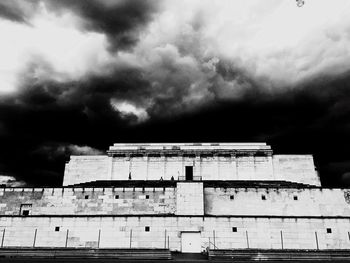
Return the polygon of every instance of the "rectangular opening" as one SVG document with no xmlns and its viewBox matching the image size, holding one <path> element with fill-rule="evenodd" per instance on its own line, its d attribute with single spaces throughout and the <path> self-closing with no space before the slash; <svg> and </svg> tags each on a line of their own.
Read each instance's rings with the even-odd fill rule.
<svg viewBox="0 0 350 263">
<path fill-rule="evenodd" d="M 32 208 L 32 204 L 21 204 L 20 209 L 20 215 L 25 216 L 29 216 L 31 213 Z"/>
<path fill-rule="evenodd" d="M 58 226 L 56 226 L 55 229 L 56 232 L 60 230 L 60 227 Z"/>
<path fill-rule="evenodd" d="M 266 200 L 266 196 L 264 195 L 262 195 L 261 198 L 262 200 Z"/>
<path fill-rule="evenodd" d="M 234 200 L 234 195 L 230 195 L 230 200 Z"/>
<path fill-rule="evenodd" d="M 85 199 L 89 199 L 89 195 L 85 195 Z"/>
<path fill-rule="evenodd" d="M 237 232 L 237 227 L 232 227 L 232 232 Z"/>
<path fill-rule="evenodd" d="M 145 231 L 148 232 L 150 231 L 150 227 L 149 226 L 145 226 Z"/>
<path fill-rule="evenodd" d="M 201 233 L 199 232 L 182 232 L 181 235 L 181 252 L 184 253 L 200 253 L 201 251 Z"/>
<path fill-rule="evenodd" d="M 119 195 L 115 195 L 115 199 L 119 199 Z"/>
<path fill-rule="evenodd" d="M 148 199 L 149 199 L 149 195 L 146 195 L 145 198 Z"/>
<path fill-rule="evenodd" d="M 327 233 L 332 233 L 332 229 L 331 228 L 327 228 Z"/>
<path fill-rule="evenodd" d="M 185 166 L 185 173 L 186 181 L 192 181 L 193 179 L 193 166 Z"/>
<path fill-rule="evenodd" d="M 293 198 L 294 200 L 298 200 L 298 196 L 295 195 Z"/>
<path fill-rule="evenodd" d="M 23 216 L 28 216 L 29 214 L 29 210 L 23 210 L 22 213 Z"/>
</svg>

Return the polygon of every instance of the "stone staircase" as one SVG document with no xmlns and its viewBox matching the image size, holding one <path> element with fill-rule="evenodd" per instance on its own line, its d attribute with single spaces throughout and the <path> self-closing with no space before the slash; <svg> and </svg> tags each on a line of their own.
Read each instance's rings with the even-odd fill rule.
<svg viewBox="0 0 350 263">
<path fill-rule="evenodd" d="M 72 259 L 76 258 L 83 259 L 117 259 L 140 260 L 168 260 L 172 259 L 170 250 L 166 249 L 102 249 L 80 248 L 25 248 L 19 247 L 17 248 L 0 248 L 0 259 L 19 258 L 43 258 Z"/>
<path fill-rule="evenodd" d="M 238 249 L 230 250 L 217 249 L 213 250 L 209 250 L 208 253 L 209 260 L 226 261 L 224 260 L 233 261 L 321 261 L 350 260 L 350 250 L 299 250 L 289 249 L 279 250 L 245 249 Z"/>
</svg>

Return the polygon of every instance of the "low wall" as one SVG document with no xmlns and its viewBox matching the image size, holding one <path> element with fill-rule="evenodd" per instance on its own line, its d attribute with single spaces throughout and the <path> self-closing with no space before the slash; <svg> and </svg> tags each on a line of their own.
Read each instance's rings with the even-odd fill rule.
<svg viewBox="0 0 350 263">
<path fill-rule="evenodd" d="M 203 182 L 177 182 L 171 187 L 148 187 L 90 188 L 6 188 L 0 189 L 0 215 L 20 215 L 22 206 L 28 207 L 29 215 L 143 215 L 147 214 L 152 215 L 170 214 L 177 215 L 237 215 L 296 216 L 350 216 L 350 189 L 302 188 L 241 188 L 203 187 Z"/>
<path fill-rule="evenodd" d="M 0 215 L 20 215 L 21 205 L 31 204 L 30 215 L 77 215 L 82 214 L 86 215 L 139 214 L 174 214 L 176 209 L 176 189 L 171 187 L 163 188 L 139 188 L 128 187 L 124 188 L 8 188 L 0 189 Z"/>
<path fill-rule="evenodd" d="M 188 217 L 162 216 L 155 217 L 147 216 L 136 216 L 130 217 L 124 216 L 67 217 L 62 216 L 52 217 L 4 217 L 0 218 L 0 237 L 2 247 L 12 247 L 16 246 L 31 247 L 63 247 L 138 248 L 163 248 L 168 247 L 172 250 L 181 251 L 181 233 L 191 231 L 199 232 L 201 246 L 203 250 L 210 246 L 221 249 L 244 248 L 274 249 L 350 249 L 349 233 L 350 229 L 350 218 L 308 218 L 286 217 L 282 218 L 256 217 L 200 217 L 196 216 Z"/>
<path fill-rule="evenodd" d="M 348 190 L 338 189 L 316 188 L 305 188 L 303 189 L 289 188 L 219 188 L 206 187 L 204 190 L 205 215 L 264 215 L 287 216 L 350 216 L 350 201 L 347 197 L 350 193 Z"/>
</svg>

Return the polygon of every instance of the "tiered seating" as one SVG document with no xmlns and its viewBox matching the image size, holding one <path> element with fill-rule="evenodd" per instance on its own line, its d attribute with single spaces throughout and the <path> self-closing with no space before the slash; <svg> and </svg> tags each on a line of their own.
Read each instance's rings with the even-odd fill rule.
<svg viewBox="0 0 350 263">
<path fill-rule="evenodd" d="M 216 249 L 208 251 L 209 260 L 226 260 L 249 261 L 263 260 L 276 261 L 285 261 L 298 260 L 296 261 L 309 260 L 316 261 L 327 260 L 331 261 L 336 260 L 350 260 L 350 250 L 296 250 L 292 249 L 278 250 L 246 249 L 224 250 Z"/>
<path fill-rule="evenodd" d="M 102 249 L 80 248 L 0 248 L 0 258 L 88 258 L 116 259 L 145 260 L 171 259 L 171 254 L 170 250 L 166 249 Z"/>
</svg>

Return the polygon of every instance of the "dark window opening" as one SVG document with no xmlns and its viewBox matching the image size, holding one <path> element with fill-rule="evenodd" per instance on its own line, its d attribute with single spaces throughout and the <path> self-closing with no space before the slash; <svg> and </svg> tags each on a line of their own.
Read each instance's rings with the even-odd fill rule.
<svg viewBox="0 0 350 263">
<path fill-rule="evenodd" d="M 58 226 L 56 226 L 55 229 L 56 233 L 58 231 L 60 231 L 60 227 Z"/>
<path fill-rule="evenodd" d="M 293 198 L 294 200 L 298 200 L 298 196 L 294 196 Z"/>
<path fill-rule="evenodd" d="M 230 199 L 233 200 L 234 200 L 234 195 L 230 195 Z"/>
<path fill-rule="evenodd" d="M 232 227 L 232 232 L 237 232 L 237 227 Z"/>
<path fill-rule="evenodd" d="M 193 179 L 193 166 L 186 166 L 185 169 L 185 173 L 186 181 L 192 181 Z"/>
<path fill-rule="evenodd" d="M 23 216 L 28 216 L 29 214 L 29 210 L 23 210 L 22 213 Z"/>
<path fill-rule="evenodd" d="M 85 195 L 85 199 L 88 199 L 89 197 L 89 195 Z"/>
<path fill-rule="evenodd" d="M 119 199 L 119 195 L 115 195 L 115 199 Z"/>
<path fill-rule="evenodd" d="M 144 198 L 149 199 L 149 195 L 145 195 L 147 196 Z"/>
<path fill-rule="evenodd" d="M 262 195 L 261 198 L 262 200 L 266 200 L 266 196 L 264 195 Z"/>
<path fill-rule="evenodd" d="M 327 228 L 327 233 L 332 233 L 332 229 L 331 228 Z"/>
<path fill-rule="evenodd" d="M 32 208 L 32 204 L 21 204 L 20 209 L 20 215 L 27 216 L 29 216 L 31 213 Z"/>
<path fill-rule="evenodd" d="M 149 226 L 145 226 L 145 231 L 148 232 L 150 231 L 150 227 Z"/>
</svg>

